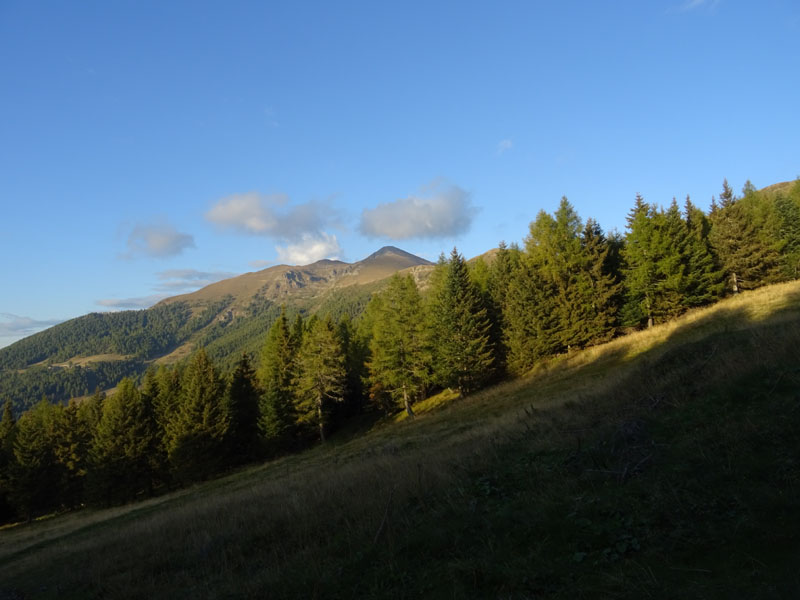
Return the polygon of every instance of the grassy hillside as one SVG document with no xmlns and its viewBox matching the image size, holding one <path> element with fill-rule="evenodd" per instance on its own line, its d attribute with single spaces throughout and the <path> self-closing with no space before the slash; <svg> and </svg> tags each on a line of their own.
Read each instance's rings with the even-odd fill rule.
<svg viewBox="0 0 800 600">
<path fill-rule="evenodd" d="M 327 445 L 144 503 L 103 511 L 85 511 L 0 530 L 0 589 L 32 598 L 409 598 L 413 597 L 496 598 L 795 598 L 800 592 L 800 452 L 796 435 L 800 422 L 797 398 L 800 376 L 800 285 L 793 283 L 764 288 L 687 315 L 675 322 L 542 363 L 529 376 L 457 401 L 446 395 L 419 406 L 417 420 L 363 425 L 369 432 L 342 432 Z"/>
</svg>

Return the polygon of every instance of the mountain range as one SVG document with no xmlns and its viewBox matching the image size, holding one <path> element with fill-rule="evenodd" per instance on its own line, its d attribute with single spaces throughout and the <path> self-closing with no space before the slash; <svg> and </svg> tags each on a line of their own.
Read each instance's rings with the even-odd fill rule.
<svg viewBox="0 0 800 600">
<path fill-rule="evenodd" d="M 410 273 L 423 288 L 434 263 L 392 246 L 386 246 L 362 260 L 352 263 L 325 259 L 306 266 L 278 265 L 217 282 L 191 293 L 171 297 L 146 310 L 90 314 L 70 320 L 28 337 L 0 350 L 0 398 L 10 398 L 18 410 L 25 409 L 45 395 L 52 401 L 60 402 L 92 393 L 96 389 L 110 389 L 125 375 L 138 375 L 151 364 L 169 364 L 179 361 L 201 345 L 222 366 L 228 366 L 243 352 L 257 353 L 263 344 L 265 333 L 284 307 L 289 314 L 331 314 L 335 319 L 345 314 L 355 316 L 363 310 L 371 294 L 380 289 L 395 272 Z"/>
</svg>

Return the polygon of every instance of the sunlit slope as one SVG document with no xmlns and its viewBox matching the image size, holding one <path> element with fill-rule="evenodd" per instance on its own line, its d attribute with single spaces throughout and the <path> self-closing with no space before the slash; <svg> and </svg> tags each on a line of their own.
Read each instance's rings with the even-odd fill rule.
<svg viewBox="0 0 800 600">
<path fill-rule="evenodd" d="M 791 282 L 746 293 L 667 324 L 540 364 L 530 375 L 461 400 L 446 394 L 418 405 L 416 421 L 378 423 L 365 433 L 342 432 L 327 445 L 165 497 L 109 511 L 88 511 L 0 531 L 0 587 L 24 591 L 31 598 L 406 597 L 669 598 L 796 597 L 800 587 L 796 566 L 800 553 L 800 449 L 795 438 L 800 422 L 797 400 L 800 378 L 800 284 Z"/>
<path fill-rule="evenodd" d="M 227 368 L 243 352 L 258 354 L 267 330 L 284 305 L 290 311 L 305 313 L 328 312 L 335 317 L 358 314 L 372 293 L 380 288 L 394 272 L 409 272 L 422 284 L 433 267 L 430 262 L 394 247 L 384 247 L 363 260 L 351 264 L 338 261 L 324 260 L 305 266 L 292 267 L 281 265 L 214 283 L 193 293 L 172 297 L 147 310 L 89 314 L 63 323 L 0 349 L 0 397 L 10 397 L 18 411 L 26 409 L 44 396 L 58 403 L 93 393 L 97 387 L 106 390 L 112 388 L 125 376 L 138 376 L 152 363 L 169 364 L 184 358 L 199 346 L 206 347 L 219 366 Z"/>
</svg>

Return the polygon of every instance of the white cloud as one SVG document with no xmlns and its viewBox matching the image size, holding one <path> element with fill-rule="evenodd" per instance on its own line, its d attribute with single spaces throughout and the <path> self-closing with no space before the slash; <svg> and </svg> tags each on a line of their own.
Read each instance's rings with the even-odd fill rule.
<svg viewBox="0 0 800 600">
<path fill-rule="evenodd" d="M 322 202 L 311 202 L 289 206 L 288 197 L 282 194 L 264 195 L 256 193 L 247 193 L 228 196 L 218 201 L 206 214 L 206 219 L 222 228 L 252 235 L 261 235 L 285 241 L 293 241 L 302 240 L 303 236 L 310 234 L 318 234 L 334 220 L 334 211 Z"/>
<path fill-rule="evenodd" d="M 0 313 L 0 338 L 21 338 L 32 334 L 62 322 L 64 320 L 54 319 L 49 319 L 39 320 L 24 316 L 21 316 L 9 313 Z"/>
<path fill-rule="evenodd" d="M 279 262 L 294 265 L 306 265 L 325 258 L 337 259 L 341 253 L 341 249 L 335 235 L 321 232 L 317 234 L 304 234 L 300 241 L 283 246 L 276 246 Z"/>
<path fill-rule="evenodd" d="M 162 293 L 148 296 L 118 299 L 102 299 L 94 302 L 99 306 L 115 310 L 136 309 L 142 309 L 147 308 L 170 296 Z"/>
<path fill-rule="evenodd" d="M 360 226 L 361 232 L 370 237 L 379 237 L 400 240 L 415 238 L 438 238 L 455 236 L 467 231 L 477 210 L 472 204 L 468 193 L 457 186 L 435 182 L 419 195 L 413 196 L 382 204 L 373 209 L 363 209 Z"/>
<path fill-rule="evenodd" d="M 512 140 L 508 139 L 504 139 L 497 143 L 496 149 L 497 155 L 501 155 L 513 148 L 513 144 Z"/>
<path fill-rule="evenodd" d="M 159 272 L 156 274 L 161 283 L 157 284 L 154 289 L 161 291 L 172 291 L 176 292 L 181 291 L 198 289 L 207 285 L 236 276 L 236 273 L 219 271 L 207 272 L 190 269 L 173 269 Z"/>
<path fill-rule="evenodd" d="M 124 258 L 133 258 L 139 256 L 146 256 L 158 258 L 164 258 L 180 254 L 184 249 L 195 247 L 193 235 L 179 232 L 171 225 L 165 222 L 148 224 L 136 224 L 129 235 L 127 242 L 128 251 L 120 256 Z"/>
</svg>

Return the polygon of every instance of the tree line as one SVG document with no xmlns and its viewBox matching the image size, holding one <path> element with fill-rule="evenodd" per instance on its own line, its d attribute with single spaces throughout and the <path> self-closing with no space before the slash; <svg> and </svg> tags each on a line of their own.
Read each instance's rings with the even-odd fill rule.
<svg viewBox="0 0 800 600">
<path fill-rule="evenodd" d="M 490 257 L 467 262 L 455 247 L 449 256 L 442 255 L 423 290 L 411 276 L 394 275 L 382 292 L 374 293 L 358 318 L 280 314 L 263 337 L 263 346 L 257 361 L 243 353 L 233 369 L 224 373 L 202 348 L 181 364 L 148 369 L 139 381 L 123 378 L 112 395 L 97 392 L 87 401 L 58 405 L 44 399 L 17 419 L 6 401 L 0 427 L 0 517 L 6 521 L 89 504 L 108 505 L 146 496 L 211 477 L 230 468 L 301 449 L 328 436 L 354 416 L 367 411 L 404 412 L 413 419 L 415 404 L 436 391 L 449 388 L 464 396 L 504 376 L 524 374 L 542 358 L 607 341 L 627 329 L 648 327 L 728 295 L 774 282 L 798 278 L 800 266 L 800 181 L 781 195 L 758 192 L 748 183 L 738 198 L 727 183 L 707 214 L 687 198 L 681 208 L 675 200 L 666 208 L 650 204 L 638 195 L 628 215 L 625 234 L 605 233 L 594 219 L 582 220 L 565 197 L 552 215 L 542 210 L 531 224 L 522 246 L 501 244 Z"/>
</svg>

